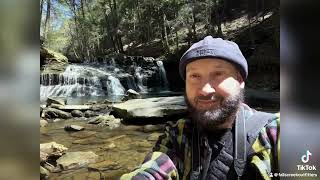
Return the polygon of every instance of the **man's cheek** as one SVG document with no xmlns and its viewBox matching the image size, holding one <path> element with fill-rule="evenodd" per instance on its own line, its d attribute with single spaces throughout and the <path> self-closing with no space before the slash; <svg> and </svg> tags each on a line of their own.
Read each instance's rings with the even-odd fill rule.
<svg viewBox="0 0 320 180">
<path fill-rule="evenodd" d="M 231 77 L 228 78 L 224 80 L 217 86 L 217 90 L 221 95 L 225 97 L 229 96 L 233 96 L 237 94 L 239 94 L 240 90 L 240 83 L 238 81 Z"/>
</svg>

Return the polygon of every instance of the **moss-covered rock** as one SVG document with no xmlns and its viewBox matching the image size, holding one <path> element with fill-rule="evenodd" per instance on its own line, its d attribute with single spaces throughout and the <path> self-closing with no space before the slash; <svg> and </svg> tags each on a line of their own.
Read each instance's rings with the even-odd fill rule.
<svg viewBox="0 0 320 180">
<path fill-rule="evenodd" d="M 68 64 L 68 58 L 62 54 L 49 49 L 44 47 L 41 47 L 40 50 L 40 60 L 41 70 L 45 73 L 58 73 L 63 72 Z"/>
</svg>

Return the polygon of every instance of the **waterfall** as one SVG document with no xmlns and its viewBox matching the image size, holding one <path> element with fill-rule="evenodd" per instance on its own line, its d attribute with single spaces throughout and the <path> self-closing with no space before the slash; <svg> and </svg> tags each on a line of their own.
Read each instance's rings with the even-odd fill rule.
<svg viewBox="0 0 320 180">
<path fill-rule="evenodd" d="M 63 73 L 57 74 L 41 74 L 40 79 L 40 98 L 41 102 L 50 96 L 55 97 L 72 97 L 95 96 L 118 95 L 124 94 L 124 89 L 120 82 L 116 77 L 112 76 L 112 72 L 110 72 L 97 68 L 86 65 L 69 65 Z"/>
<path fill-rule="evenodd" d="M 143 85 L 143 77 L 144 79 L 142 72 L 141 74 L 142 68 L 138 66 L 138 67 L 135 68 L 135 77 L 137 80 L 137 85 L 141 93 L 142 92 L 147 92 L 147 87 Z"/>
<path fill-rule="evenodd" d="M 164 62 L 160 61 L 155 62 L 157 63 L 159 71 L 159 74 L 161 85 L 164 90 L 168 90 L 169 86 L 169 84 L 167 78 L 165 69 L 163 65 L 163 63 Z"/>
<path fill-rule="evenodd" d="M 108 94 L 115 95 L 123 95 L 125 94 L 125 90 L 118 79 L 112 76 L 109 76 L 108 79 L 108 87 L 107 85 Z"/>
</svg>

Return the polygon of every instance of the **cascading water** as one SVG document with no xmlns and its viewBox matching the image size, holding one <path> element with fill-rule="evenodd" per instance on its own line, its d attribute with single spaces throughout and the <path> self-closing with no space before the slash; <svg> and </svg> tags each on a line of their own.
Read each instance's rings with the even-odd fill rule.
<svg viewBox="0 0 320 180">
<path fill-rule="evenodd" d="M 42 103 L 49 97 L 66 97 L 69 104 L 69 100 L 77 103 L 80 98 L 80 102 L 102 100 L 106 99 L 114 101 L 120 100 L 128 89 L 132 89 L 143 94 L 153 94 L 166 92 L 168 89 L 168 82 L 162 61 L 154 61 L 153 58 L 129 57 L 119 60 L 112 58 L 102 57 L 104 58 L 93 58 L 88 60 L 81 64 L 74 64 L 68 65 L 63 73 L 42 73 L 40 76 L 40 99 Z"/>
<path fill-rule="evenodd" d="M 155 62 L 157 63 L 159 71 L 159 74 L 161 85 L 163 89 L 164 90 L 168 90 L 169 84 L 167 78 L 165 69 L 163 65 L 163 63 L 164 62 L 160 61 Z"/>
<path fill-rule="evenodd" d="M 65 72 L 58 74 L 41 74 L 40 99 L 41 101 L 45 100 L 48 96 L 55 97 L 72 97 L 95 96 L 99 96 L 124 95 L 124 89 L 119 81 L 116 77 L 112 76 L 112 72 L 110 72 L 93 67 L 83 64 L 85 65 L 71 65 L 67 66 Z M 104 84 L 107 84 L 105 88 Z M 103 82 L 106 81 L 106 83 Z"/>
<path fill-rule="evenodd" d="M 108 94 L 113 95 L 124 95 L 125 91 L 124 93 L 125 90 L 118 79 L 112 76 L 108 76 L 108 82 L 107 80 L 108 87 L 107 85 L 108 93 Z"/>
<path fill-rule="evenodd" d="M 138 66 L 138 67 L 135 68 L 135 77 L 137 80 L 137 85 L 139 89 L 140 92 L 147 92 L 147 87 L 143 85 L 143 77 L 144 79 L 142 72 L 141 73 L 142 69 L 142 68 Z"/>
</svg>

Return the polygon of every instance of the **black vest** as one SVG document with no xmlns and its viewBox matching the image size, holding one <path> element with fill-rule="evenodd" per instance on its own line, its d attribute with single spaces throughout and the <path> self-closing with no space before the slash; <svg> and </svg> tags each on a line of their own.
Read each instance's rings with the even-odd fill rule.
<svg viewBox="0 0 320 180">
<path fill-rule="evenodd" d="M 190 175 L 190 180 L 223 180 L 246 179 L 257 179 L 259 174 L 254 168 L 249 166 L 246 162 L 250 162 L 250 156 L 254 154 L 252 147 L 251 147 L 254 140 L 247 137 L 256 137 L 260 131 L 275 115 L 261 112 L 256 112 L 249 120 L 250 124 L 246 124 L 242 130 L 238 128 L 241 126 L 241 122 L 245 122 L 243 114 L 237 117 L 237 122 L 235 126 L 239 127 L 225 130 L 214 136 L 207 137 L 200 135 L 195 127 L 193 132 L 192 139 L 193 143 L 192 160 L 192 171 Z M 236 148 L 236 143 L 240 147 Z M 239 169 L 241 174 L 239 177 Z M 235 157 L 239 157 L 236 160 Z M 236 137 L 236 135 L 241 137 Z M 244 162 L 241 160 L 244 159 Z"/>
</svg>

